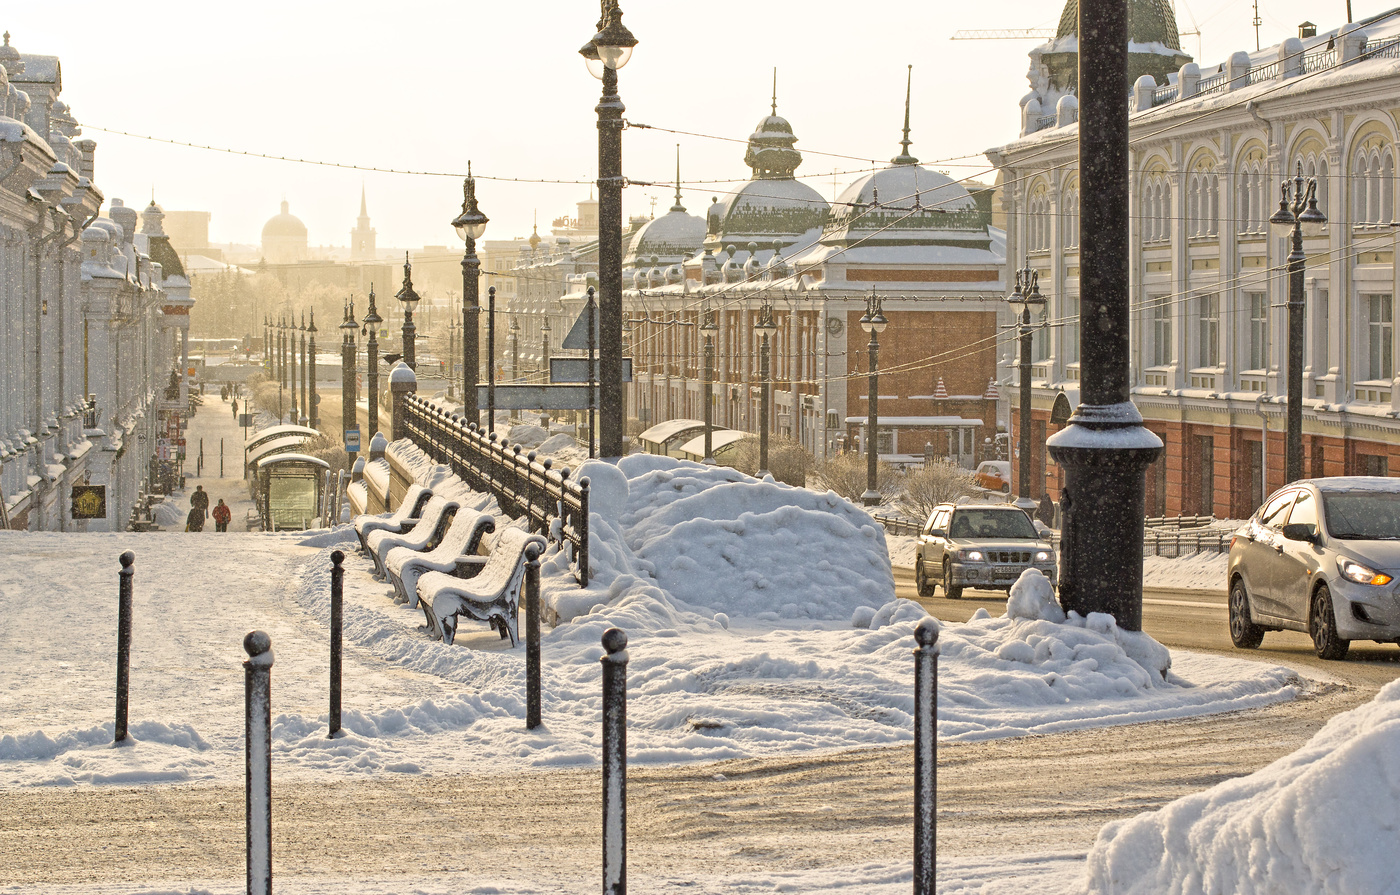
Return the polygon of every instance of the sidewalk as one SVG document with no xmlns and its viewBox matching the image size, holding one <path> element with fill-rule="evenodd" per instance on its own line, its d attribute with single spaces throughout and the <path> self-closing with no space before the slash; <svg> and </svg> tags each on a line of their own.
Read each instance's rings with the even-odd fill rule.
<svg viewBox="0 0 1400 895">
<path fill-rule="evenodd" d="M 205 395 L 204 402 L 191 420 L 186 433 L 187 457 L 185 464 L 186 486 L 184 492 L 177 492 L 167 497 L 166 502 L 180 508 L 182 520 L 189 511 L 189 497 L 200 484 L 209 495 L 211 511 L 221 497 L 233 511 L 229 531 L 246 531 L 248 514 L 256 509 L 242 471 L 244 437 L 243 428 L 238 426 L 230 402 L 222 400 L 214 393 Z M 207 518 L 202 534 L 218 535 L 212 518 Z M 201 474 L 199 466 L 201 440 L 203 444 L 204 460 Z M 221 478 L 220 471 L 221 441 L 223 457 Z M 182 522 L 175 530 L 183 532 L 184 527 Z M 239 403 L 242 410 L 243 401 L 240 397 Z"/>
</svg>

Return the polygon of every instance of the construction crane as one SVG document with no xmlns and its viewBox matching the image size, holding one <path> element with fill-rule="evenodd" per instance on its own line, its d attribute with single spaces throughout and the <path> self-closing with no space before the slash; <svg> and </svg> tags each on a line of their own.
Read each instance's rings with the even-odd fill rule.
<svg viewBox="0 0 1400 895">
<path fill-rule="evenodd" d="M 979 30 L 959 30 L 952 35 L 951 40 L 984 40 L 1007 39 L 1030 39 L 1047 40 L 1055 37 L 1056 31 L 1052 29 L 1031 28 L 1033 29 L 1001 29 Z"/>
</svg>

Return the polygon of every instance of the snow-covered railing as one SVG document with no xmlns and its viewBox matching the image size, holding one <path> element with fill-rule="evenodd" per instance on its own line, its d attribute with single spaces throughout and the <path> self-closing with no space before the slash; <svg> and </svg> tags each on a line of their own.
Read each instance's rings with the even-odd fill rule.
<svg viewBox="0 0 1400 895">
<path fill-rule="evenodd" d="M 1361 55 L 1363 59 L 1388 58 L 1400 58 L 1400 37 L 1373 42 L 1368 41 Z"/>
<path fill-rule="evenodd" d="M 1227 553 L 1233 532 L 1219 529 L 1176 530 L 1150 529 L 1144 530 L 1143 551 L 1145 556 L 1179 557 L 1197 553 Z M 1052 533 L 1051 543 L 1059 550 L 1061 533 L 1057 531 Z"/>
<path fill-rule="evenodd" d="M 918 536 L 922 533 L 922 524 L 916 521 L 894 516 L 879 514 L 872 514 L 872 518 L 877 522 L 889 533 L 897 535 Z"/>
<path fill-rule="evenodd" d="M 1228 73 L 1221 72 L 1209 78 L 1202 78 L 1197 87 L 1196 95 L 1203 95 L 1226 89 L 1229 82 Z"/>
<path fill-rule="evenodd" d="M 1251 85 L 1272 79 L 1278 76 L 1280 68 L 1279 63 L 1276 61 L 1256 67 L 1250 68 L 1246 81 L 1246 85 Z"/>
<path fill-rule="evenodd" d="M 1154 107 L 1161 104 L 1174 100 L 1177 96 L 1178 92 L 1178 85 L 1175 83 L 1170 83 L 1155 88 L 1152 95 L 1152 103 Z"/>
<path fill-rule="evenodd" d="M 401 432 L 434 461 L 446 465 L 472 489 L 493 495 L 504 514 L 527 519 L 530 531 L 542 533 L 562 547 L 567 542 L 573 546 L 576 578 L 583 587 L 589 581 L 589 481 L 586 476 L 571 482 L 569 468 L 554 469 L 552 459 L 537 460 L 534 451 L 523 455 L 521 445 L 511 445 L 494 433 L 489 435 L 467 420 L 411 393 L 402 398 L 404 424 L 401 431 L 396 417 L 395 430 Z"/>
<path fill-rule="evenodd" d="M 1325 49 L 1304 55 L 1302 62 L 1302 71 L 1306 74 L 1325 70 L 1333 67 L 1336 63 L 1336 49 Z"/>
</svg>

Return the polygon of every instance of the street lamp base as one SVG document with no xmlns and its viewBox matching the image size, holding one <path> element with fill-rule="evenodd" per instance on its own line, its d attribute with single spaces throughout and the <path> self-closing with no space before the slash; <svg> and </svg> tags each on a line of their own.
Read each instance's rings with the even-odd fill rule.
<svg viewBox="0 0 1400 895">
<path fill-rule="evenodd" d="M 862 505 L 869 507 L 878 506 L 881 502 L 882 495 L 878 492 L 873 490 L 867 490 L 862 495 Z"/>
</svg>

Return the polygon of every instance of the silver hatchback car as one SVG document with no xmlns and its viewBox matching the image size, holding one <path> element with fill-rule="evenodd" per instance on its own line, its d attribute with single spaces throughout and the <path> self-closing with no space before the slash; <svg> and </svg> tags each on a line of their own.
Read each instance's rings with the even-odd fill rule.
<svg viewBox="0 0 1400 895">
<path fill-rule="evenodd" d="M 1298 481 L 1272 494 L 1232 539 L 1228 561 L 1229 627 L 1233 643 L 1240 648 L 1257 648 L 1266 632 L 1288 629 L 1310 633 L 1318 656 L 1324 659 L 1344 659 L 1353 639 L 1400 643 L 1400 506 L 1400 479 L 1384 477 L 1335 477 Z"/>
</svg>

